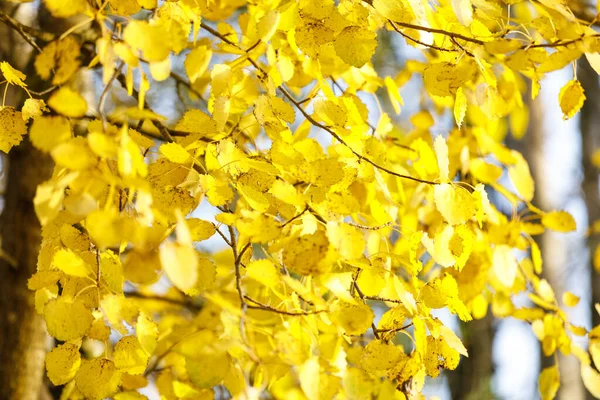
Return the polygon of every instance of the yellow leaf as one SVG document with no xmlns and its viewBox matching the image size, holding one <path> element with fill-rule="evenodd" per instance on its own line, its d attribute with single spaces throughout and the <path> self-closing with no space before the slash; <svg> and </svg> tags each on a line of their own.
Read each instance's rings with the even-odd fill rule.
<svg viewBox="0 0 600 400">
<path fill-rule="evenodd" d="M 400 360 L 404 356 L 404 352 L 401 347 L 386 343 L 379 340 L 373 340 L 368 343 L 362 351 L 360 363 L 361 367 L 366 371 L 370 373 L 377 373 L 377 371 L 386 371 L 394 367 Z"/>
<path fill-rule="evenodd" d="M 185 293 L 191 296 L 195 296 L 199 295 L 204 292 L 212 286 L 215 281 L 217 273 L 216 272 L 216 268 L 214 264 L 209 258 L 199 257 L 198 260 L 197 274 L 198 278 L 194 287 Z M 249 255 L 252 252 L 248 252 Z"/>
<path fill-rule="evenodd" d="M 171 282 L 179 289 L 186 292 L 194 288 L 198 279 L 198 256 L 196 251 L 192 246 L 169 242 L 163 245 L 160 250 L 160 260 L 164 271 Z"/>
<path fill-rule="evenodd" d="M 210 222 L 200 219 L 194 218 L 190 218 L 186 220 L 190 233 L 192 241 L 202 241 L 208 239 L 216 233 L 216 228 L 214 224 Z"/>
<path fill-rule="evenodd" d="M 350 26 L 343 29 L 334 41 L 334 48 L 338 56 L 345 62 L 355 67 L 359 68 L 370 61 L 378 45 L 376 38 L 376 33 L 360 26 Z"/>
<path fill-rule="evenodd" d="M 499 281 L 508 289 L 512 288 L 514 281 L 516 278 L 518 270 L 518 264 L 514 254 L 513 253 L 512 248 L 506 245 L 496 245 L 496 246 L 493 252 L 493 256 L 492 267 Z"/>
<path fill-rule="evenodd" d="M 439 326 L 440 331 L 440 335 L 444 338 L 444 340 L 448 345 L 451 348 L 455 350 L 462 355 L 468 357 L 468 353 L 462 342 L 451 329 L 444 325 Z"/>
<path fill-rule="evenodd" d="M 453 111 L 456 123 L 459 129 L 460 129 L 467 111 L 467 99 L 465 95 L 462 87 L 459 87 L 456 92 L 455 100 L 454 105 Z M 470 8 L 470 3 L 469 5 Z"/>
<path fill-rule="evenodd" d="M 464 224 L 475 214 L 476 208 L 475 200 L 467 190 L 461 187 L 448 183 L 435 185 L 434 190 L 434 196 L 435 204 L 437 209 L 448 223 L 452 225 Z"/>
<path fill-rule="evenodd" d="M 225 205 L 235 197 L 233 192 L 227 183 L 221 180 L 216 180 L 213 176 L 209 175 L 200 175 L 200 182 L 202 186 L 206 193 L 207 198 L 210 204 L 214 206 L 221 206 Z"/>
<path fill-rule="evenodd" d="M 93 400 L 101 400 L 105 398 L 110 397 L 116 392 L 121 382 L 121 374 L 112 361 L 105 358 L 97 358 L 82 364 L 75 378 L 76 386 L 85 398 Z"/>
<path fill-rule="evenodd" d="M 539 391 L 541 396 L 541 400 L 553 400 L 556 395 L 560 385 L 559 372 L 557 367 L 558 366 L 554 365 L 550 367 L 544 368 L 539 377 Z"/>
<path fill-rule="evenodd" d="M 193 48 L 187 56 L 184 63 L 186 73 L 189 79 L 192 83 L 203 76 L 207 70 L 211 60 L 212 56 L 212 51 L 209 47 L 205 46 L 200 46 Z"/>
<path fill-rule="evenodd" d="M 162 82 L 170 77 L 171 69 L 171 58 L 168 57 L 163 60 L 149 63 L 149 67 L 150 73 L 153 79 L 158 82 Z"/>
<path fill-rule="evenodd" d="M 147 166 L 143 156 L 137 144 L 131 139 L 125 125 L 120 134 L 120 144 L 118 152 L 118 169 L 121 175 L 125 177 L 133 177 L 137 176 L 144 177 L 147 175 Z"/>
<path fill-rule="evenodd" d="M 185 132 L 198 133 L 204 136 L 208 136 L 215 135 L 218 131 L 216 123 L 209 115 L 200 110 L 192 109 L 193 110 L 188 110 L 178 122 L 175 127 L 175 129 Z"/>
<path fill-rule="evenodd" d="M 440 179 L 443 183 L 449 181 L 449 168 L 448 151 L 448 147 L 446 142 L 442 135 L 438 135 L 434 142 L 434 148 L 438 163 L 440 174 Z"/>
<path fill-rule="evenodd" d="M 408 2 L 403 1 L 399 0 L 374 0 L 372 3 L 373 7 L 384 17 L 393 21 L 404 22 L 410 22 L 414 17 L 413 11 Z"/>
<path fill-rule="evenodd" d="M 589 365 L 581 364 L 581 375 L 584 385 L 587 389 L 595 398 L 600 399 L 600 375 L 594 368 Z"/>
<path fill-rule="evenodd" d="M 48 106 L 58 113 L 71 118 L 78 118 L 84 116 L 87 111 L 88 107 L 87 103 L 83 97 L 77 92 L 65 86 L 63 86 L 53 93 L 53 94 L 48 101 Z"/>
<path fill-rule="evenodd" d="M 120 258 L 115 253 L 110 250 L 105 250 L 100 256 L 100 274 L 102 282 L 112 293 L 119 294 L 123 292 L 123 286 L 124 280 L 123 269 Z"/>
<path fill-rule="evenodd" d="M 324 231 L 319 230 L 314 233 L 300 236 L 292 238 L 287 244 L 282 253 L 282 258 L 284 265 L 292 271 L 302 275 L 316 275 L 325 272 L 329 269 L 325 259 L 329 246 L 329 242 L 327 236 Z"/>
<path fill-rule="evenodd" d="M 22 81 L 26 79 L 26 75 L 14 68 L 13 68 L 8 62 L 4 61 L 0 63 L 0 71 L 4 76 L 4 77 L 8 83 L 22 87 L 28 86 Z"/>
<path fill-rule="evenodd" d="M 166 143 L 161 145 L 159 149 L 160 153 L 164 155 L 169 161 L 180 164 L 186 164 L 191 158 L 190 154 L 178 143 Z"/>
<path fill-rule="evenodd" d="M 562 300 L 565 305 L 569 307 L 574 307 L 579 303 L 580 299 L 579 297 L 570 292 L 564 292 L 562 298 Z"/>
<path fill-rule="evenodd" d="M 64 385 L 74 378 L 81 364 L 81 357 L 78 345 L 71 343 L 65 343 L 56 347 L 46 354 L 45 364 L 48 377 L 54 385 Z"/>
<path fill-rule="evenodd" d="M 186 358 L 186 369 L 192 383 L 200 388 L 210 388 L 220 383 L 227 375 L 229 371 L 230 365 L 229 357 L 225 354 L 207 354 L 198 359 Z"/>
<path fill-rule="evenodd" d="M 82 337 L 91 325 L 93 319 L 92 312 L 79 300 L 72 300 L 61 297 L 55 300 L 51 300 L 47 305 L 44 311 L 44 316 L 46 321 L 48 333 L 52 336 L 59 340 L 64 341 L 75 339 Z"/>
<path fill-rule="evenodd" d="M 142 347 L 138 339 L 134 336 L 125 336 L 119 340 L 114 349 L 114 366 L 123 372 L 126 372 L 132 375 L 140 375 L 145 371 L 148 361 L 149 355 Z"/>
<path fill-rule="evenodd" d="M 428 65 L 423 72 L 424 85 L 429 93 L 435 96 L 445 97 L 455 94 L 462 83 L 467 77 L 461 77 L 458 69 L 454 64 L 447 62 L 442 62 L 440 63 L 433 63 Z"/>
<path fill-rule="evenodd" d="M 40 99 L 34 99 L 30 98 L 25 100 L 24 104 L 21 110 L 23 119 L 27 122 L 30 118 L 36 119 L 41 116 L 43 112 L 48 111 L 45 101 Z"/>
<path fill-rule="evenodd" d="M 384 80 L 385 85 L 388 93 L 389 98 L 396 114 L 400 114 L 401 107 L 404 103 L 402 98 L 398 87 L 395 81 L 391 77 L 387 76 Z"/>
<path fill-rule="evenodd" d="M 363 233 L 359 229 L 349 225 L 330 221 L 327 225 L 327 236 L 332 246 L 337 249 L 340 255 L 343 259 L 355 259 L 361 257 L 364 251 L 365 245 L 365 241 Z"/>
<path fill-rule="evenodd" d="M 69 275 L 79 277 L 86 277 L 91 275 L 91 271 L 89 266 L 85 262 L 82 258 L 69 249 L 61 249 L 55 253 L 52 264 L 59 269 Z"/>
<path fill-rule="evenodd" d="M 452 0 L 451 2 L 453 10 L 457 17 L 460 23 L 466 26 L 470 25 L 473 19 L 473 10 L 472 5 L 470 0 Z"/>
<path fill-rule="evenodd" d="M 42 52 L 36 58 L 34 65 L 36 71 L 41 78 L 48 80 L 53 72 L 52 84 L 59 85 L 66 82 L 76 73 L 80 66 L 80 45 L 74 35 L 70 35 L 61 40 L 53 41 L 43 48 Z M 67 1 L 73 1 L 73 3 L 82 3 L 87 6 L 86 0 L 51 0 L 52 2 Z"/>
<path fill-rule="evenodd" d="M 88 7 L 88 3 L 84 0 L 44 0 L 45 5 L 53 16 L 59 18 L 67 18 L 86 11 Z"/>
<path fill-rule="evenodd" d="M 563 113 L 563 119 L 568 119 L 574 116 L 582 107 L 586 98 L 583 87 L 579 81 L 574 79 L 569 81 L 566 85 L 561 88 L 559 95 L 559 101 L 561 109 Z"/>
<path fill-rule="evenodd" d="M 140 312 L 135 329 L 136 329 L 136 336 L 143 350 L 145 351 L 147 355 L 152 355 L 156 349 L 158 337 L 158 328 L 156 324 L 148 315 L 143 312 Z"/>
<path fill-rule="evenodd" d="M 162 61 L 170 55 L 171 47 L 171 34 L 165 25 L 157 23 L 150 23 L 146 21 L 138 20 L 132 20 L 127 25 L 123 34 L 123 38 L 126 43 L 134 49 L 138 50 L 147 61 L 154 62 Z"/>
<path fill-rule="evenodd" d="M 477 180 L 487 184 L 491 184 L 495 183 L 501 177 L 503 172 L 502 168 L 496 165 L 487 163 L 481 158 L 470 159 L 470 171 Z"/>
<path fill-rule="evenodd" d="M 92 152 L 87 143 L 87 140 L 83 137 L 77 137 L 68 141 L 58 144 L 51 149 L 51 156 L 57 165 L 73 170 L 81 170 L 86 169 L 97 163 L 97 157 Z"/>
<path fill-rule="evenodd" d="M 137 0 L 109 0 L 109 3 L 114 13 L 123 16 L 129 16 L 134 14 L 140 11 L 141 7 Z"/>
<path fill-rule="evenodd" d="M 306 362 L 299 366 L 298 378 L 300 379 L 300 386 L 308 399 L 314 399 L 319 398 L 320 392 L 320 370 L 321 368 L 318 357 L 311 357 Z"/>
<path fill-rule="evenodd" d="M 515 151 L 510 152 L 516 159 L 516 164 L 509 167 L 508 171 L 511 179 L 517 190 L 526 201 L 532 201 L 534 194 L 534 182 L 527 161 L 523 157 L 523 156 Z"/>
<path fill-rule="evenodd" d="M 363 334 L 369 329 L 374 318 L 374 313 L 368 305 L 364 304 L 352 304 L 340 301 L 330 318 L 339 325 L 344 331 L 346 335 L 355 336 Z"/>
<path fill-rule="evenodd" d="M 545 227 L 553 230 L 559 232 L 568 232 L 576 230 L 576 223 L 573 217 L 568 212 L 562 211 L 553 211 L 548 213 L 547 213 L 542 216 L 542 223 Z"/>
<path fill-rule="evenodd" d="M 22 141 L 23 137 L 27 132 L 27 127 L 20 111 L 16 111 L 14 107 L 5 106 L 0 108 L 0 150 L 6 153 L 10 151 L 13 146 L 17 145 Z"/>
<path fill-rule="evenodd" d="M 280 281 L 280 274 L 278 270 L 275 266 L 272 261 L 265 259 L 254 261 L 247 265 L 246 270 L 246 276 L 253 279 L 267 287 L 274 289 L 279 285 Z"/>
</svg>

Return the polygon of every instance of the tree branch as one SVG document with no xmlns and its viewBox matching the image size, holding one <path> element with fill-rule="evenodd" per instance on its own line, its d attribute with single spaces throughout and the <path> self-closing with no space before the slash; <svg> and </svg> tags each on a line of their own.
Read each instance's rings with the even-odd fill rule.
<svg viewBox="0 0 600 400">
<path fill-rule="evenodd" d="M 42 50 L 37 44 L 34 39 L 38 39 L 47 42 L 52 41 L 56 36 L 52 34 L 47 32 L 40 31 L 26 25 L 22 24 L 10 16 L 0 10 L 0 21 L 2 22 L 14 30 L 29 44 L 41 54 Z"/>
</svg>

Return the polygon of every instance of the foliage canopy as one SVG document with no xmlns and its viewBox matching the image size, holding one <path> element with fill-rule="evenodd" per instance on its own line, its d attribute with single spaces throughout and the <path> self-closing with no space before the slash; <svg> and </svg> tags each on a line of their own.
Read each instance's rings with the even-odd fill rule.
<svg viewBox="0 0 600 400">
<path fill-rule="evenodd" d="M 176 0 L 110 0 L 103 2 L 44 0 L 45 7 L 57 18 L 77 17 L 74 27 L 58 35 L 6 20 L 35 48 L 35 74 L 47 84 L 43 94 L 28 89 L 29 78 L 4 61 L 0 65 L 6 84 L 19 86 L 29 95 L 21 108 L 0 108 L 0 150 L 7 152 L 24 140 L 51 156 L 56 165 L 52 179 L 38 186 L 34 208 L 44 229 L 37 273 L 28 282 L 50 334 L 60 342 L 45 358 L 51 383 L 64 386 L 63 399 L 142 399 L 137 390 L 153 381 L 163 399 L 205 399 L 224 389 L 236 398 L 258 398 L 266 391 L 276 398 L 418 399 L 426 378 L 456 367 L 467 350 L 455 333 L 436 318 L 436 309 L 446 309 L 464 322 L 485 317 L 487 313 L 529 321 L 547 356 L 559 352 L 579 358 L 585 387 L 600 399 L 600 342 L 597 328 L 590 331 L 570 323 L 559 305 L 576 306 L 579 297 L 566 292 L 560 301 L 542 274 L 542 259 L 534 238 L 548 229 L 567 233 L 576 227 L 569 213 L 537 209 L 532 203 L 535 185 L 524 157 L 502 144 L 507 132 L 522 138 L 529 118 L 523 95 L 537 97 L 544 74 L 574 64 L 583 56 L 600 72 L 600 35 L 560 1 L 408 0 Z M 411 129 L 401 129 L 385 111 L 373 112 L 375 94 L 386 93 L 395 115 L 404 107 L 400 89 L 411 79 L 424 82 L 419 111 L 410 117 Z M 399 35 L 413 50 L 404 64 L 392 64 L 392 75 L 381 76 L 371 62 L 383 35 Z M 578 113 L 586 97 L 576 76 L 561 91 L 558 101 L 566 119 Z M 558 364 L 540 373 L 541 398 L 553 399 L 559 384 Z M 167 93 L 175 83 L 177 120 L 169 121 L 160 113 Z M 452 117 L 454 128 L 445 136 L 431 136 L 434 118 Z M 96 71 L 102 89 L 95 94 L 81 89 L 81 75 Z M 488 198 L 490 188 L 512 206 L 510 215 L 502 214 Z M 573 344 L 572 336 L 590 335 L 590 352 Z M 513 304 L 514 295 L 525 291 L 531 302 L 525 307 Z M 197 218 L 201 203 L 208 220 Z"/>
</svg>

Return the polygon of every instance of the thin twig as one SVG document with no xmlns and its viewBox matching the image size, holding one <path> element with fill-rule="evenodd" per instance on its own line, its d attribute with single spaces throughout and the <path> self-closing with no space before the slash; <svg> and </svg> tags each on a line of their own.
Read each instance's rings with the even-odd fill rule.
<svg viewBox="0 0 600 400">
<path fill-rule="evenodd" d="M 301 104 L 296 100 L 291 95 L 283 86 L 279 86 L 279 89 L 284 95 L 302 114 L 312 125 L 326 131 L 334 138 L 350 150 L 359 160 L 363 160 L 370 164 L 376 168 L 394 176 L 418 182 L 432 185 L 436 185 L 436 182 L 429 181 L 398 173 L 379 165 L 367 157 L 359 153 L 348 144 L 336 133 L 330 128 L 318 122 L 302 108 Z M 238 45 L 230 40 L 220 33 L 204 23 L 201 23 L 201 27 L 224 42 L 246 53 L 246 58 L 255 68 L 259 72 L 264 76 L 267 76 L 266 71 L 262 68 L 248 55 L 247 51 L 243 49 Z"/>
<path fill-rule="evenodd" d="M 361 290 L 358 285 L 357 280 L 361 270 L 362 269 L 358 268 L 355 274 L 353 275 L 353 279 L 351 285 L 351 292 L 355 291 L 358 295 L 361 298 L 362 302 L 366 304 L 366 299 L 365 295 Z M 380 335 L 379 334 L 376 326 L 373 321 L 371 324 L 371 328 L 376 339 L 380 339 Z"/>
<path fill-rule="evenodd" d="M 167 303 L 174 305 L 184 307 L 196 311 L 200 311 L 202 308 L 202 306 L 193 303 L 184 299 L 179 299 L 163 296 L 152 294 L 145 294 L 140 292 L 134 291 L 130 291 L 128 292 L 124 292 L 124 295 L 129 298 L 136 298 L 141 300 L 156 301 Z"/>
<path fill-rule="evenodd" d="M 284 95 L 303 115 L 312 125 L 326 131 L 327 132 L 338 141 L 350 150 L 359 160 L 363 160 L 380 170 L 386 172 L 391 175 L 401 178 L 431 185 L 436 185 L 437 183 L 403 174 L 398 173 L 387 168 L 379 165 L 367 157 L 359 153 L 348 144 L 336 133 L 330 128 L 322 124 L 317 121 L 301 107 L 301 106 L 286 89 L 281 86 L 278 88 Z"/>
<path fill-rule="evenodd" d="M 111 76 L 104 89 L 103 90 L 98 103 L 97 110 L 99 116 L 101 117 L 104 129 L 106 129 L 107 120 L 106 116 L 103 112 L 104 105 L 109 91 L 115 79 L 121 72 L 121 70 L 124 65 L 124 61 L 121 61 Z"/>
<path fill-rule="evenodd" d="M 245 299 L 257 305 L 247 305 L 247 308 L 252 309 L 257 309 L 265 311 L 268 311 L 280 314 L 291 316 L 303 316 L 312 315 L 320 313 L 327 312 L 327 310 L 321 310 L 305 311 L 305 310 L 293 312 L 284 310 L 281 310 L 255 300 L 245 294 L 244 297 Z"/>
<path fill-rule="evenodd" d="M 159 121 L 157 120 L 151 120 L 152 124 L 157 128 L 166 142 L 174 142 L 174 139 L 170 132 L 168 128 Z M 125 89 L 127 87 L 127 83 L 125 77 L 120 73 L 118 73 L 116 78 Z M 139 92 L 134 88 L 132 88 L 132 92 L 135 97 L 139 99 Z M 144 107 L 150 109 L 146 101 L 144 101 Z"/>
<path fill-rule="evenodd" d="M 395 224 L 393 221 L 377 226 L 371 226 L 359 224 L 351 222 L 345 222 L 346 224 L 360 229 L 369 230 L 377 230 L 392 226 Z"/>
</svg>

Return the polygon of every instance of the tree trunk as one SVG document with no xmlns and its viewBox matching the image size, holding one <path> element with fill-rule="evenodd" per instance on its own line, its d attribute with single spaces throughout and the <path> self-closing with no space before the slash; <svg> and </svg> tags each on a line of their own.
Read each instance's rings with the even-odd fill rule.
<svg viewBox="0 0 600 400">
<path fill-rule="evenodd" d="M 598 171 L 592 162 L 593 152 L 600 148 L 600 136 L 597 131 L 600 127 L 600 90 L 598 80 L 598 75 L 583 58 L 579 63 L 578 76 L 586 92 L 587 99 L 581 111 L 580 122 L 583 149 L 582 158 L 584 177 L 582 188 L 588 215 L 589 225 L 600 218 L 600 198 L 598 184 Z M 594 270 L 592 263 L 594 252 L 600 243 L 600 235 L 589 235 L 588 243 L 590 252 L 590 269 L 592 316 L 593 327 L 600 324 L 600 316 L 593 306 L 600 302 L 600 277 Z"/>
<path fill-rule="evenodd" d="M 557 209 L 563 209 L 569 197 L 577 189 L 573 188 L 557 188 L 555 183 L 558 178 L 549 173 L 552 161 L 561 163 L 561 159 L 554 159 L 555 155 L 550 155 L 544 147 L 545 142 L 554 139 L 548 134 L 553 134 L 554 130 L 549 126 L 545 126 L 544 122 L 548 123 L 548 113 L 553 112 L 545 109 L 541 95 L 535 100 L 530 101 L 530 124 L 528 132 L 525 138 L 523 153 L 530 165 L 532 174 L 536 184 L 534 204 L 544 210 L 549 211 Z M 566 263 L 569 259 L 569 245 L 564 239 L 564 234 L 547 231 L 537 239 L 544 262 L 542 275 L 548 282 L 558 296 L 568 289 L 565 279 L 566 271 Z M 585 398 L 585 390 L 579 372 L 579 361 L 573 356 L 565 356 L 557 352 L 560 371 L 561 385 L 556 398 L 562 400 L 576 400 Z M 544 356 L 540 347 L 540 353 L 541 369 L 555 364 L 554 358 Z"/>
<path fill-rule="evenodd" d="M 22 145 L 12 150 L 9 155 L 8 180 L 5 195 L 5 206 L 0 219 L 0 231 L 2 239 L 2 248 L 5 253 L 14 258 L 17 263 L 16 267 L 11 265 L 5 260 L 0 260 L 0 329 L 0 397 L 5 399 L 26 400 L 38 400 L 43 384 L 46 332 L 42 317 L 36 313 L 34 303 L 34 293 L 27 288 L 27 280 L 36 270 L 38 250 L 41 239 L 40 226 L 34 211 L 32 202 L 37 185 L 51 176 L 51 164 L 49 158 L 33 148 L 26 139 Z"/>
<path fill-rule="evenodd" d="M 36 271 L 38 251 L 41 239 L 40 234 L 40 226 L 33 208 L 33 199 L 37 185 L 51 176 L 52 168 L 51 159 L 33 148 L 26 137 L 21 145 L 13 149 L 8 156 L 2 155 L 1 171 L 4 189 L 4 206 L 0 218 L 0 235 L 2 252 L 7 256 L 0 257 L 0 398 L 10 400 L 39 400 L 43 393 L 47 393 L 44 383 L 44 364 L 46 345 L 45 325 L 41 316 L 36 313 L 34 303 L 34 293 L 27 288 L 27 280 Z M 0 24 L 0 34 L 3 38 L 0 48 L 0 59 L 8 62 L 18 68 L 23 68 L 31 62 L 30 47 L 17 35 L 4 25 Z M 21 100 L 23 90 L 11 88 L 7 92 L 6 105 L 17 105 Z M 11 15 L 15 15 L 18 4 L 1 4 L 0 9 Z"/>
<path fill-rule="evenodd" d="M 489 312 L 485 318 L 465 323 L 461 323 L 461 329 L 463 336 L 463 343 L 467 349 L 469 357 L 461 359 L 457 370 L 450 372 L 448 378 L 452 399 L 457 400 L 465 400 L 490 399 L 494 397 L 492 393 L 491 384 L 493 373 L 492 347 L 494 338 L 494 331 L 492 323 L 493 317 Z"/>
</svg>

